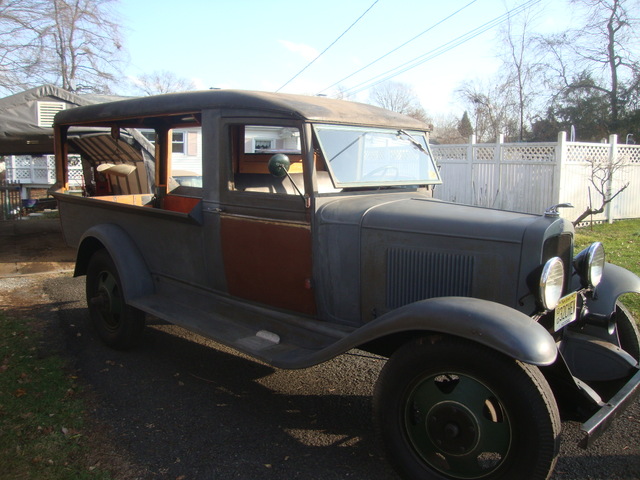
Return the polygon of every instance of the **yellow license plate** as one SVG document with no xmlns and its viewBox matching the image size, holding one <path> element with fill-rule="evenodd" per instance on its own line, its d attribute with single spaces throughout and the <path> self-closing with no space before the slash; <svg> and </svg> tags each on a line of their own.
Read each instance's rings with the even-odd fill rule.
<svg viewBox="0 0 640 480">
<path fill-rule="evenodd" d="M 556 332 L 576 319 L 577 301 L 577 293 L 573 292 L 560 299 L 555 311 L 554 318 L 554 328 Z"/>
</svg>

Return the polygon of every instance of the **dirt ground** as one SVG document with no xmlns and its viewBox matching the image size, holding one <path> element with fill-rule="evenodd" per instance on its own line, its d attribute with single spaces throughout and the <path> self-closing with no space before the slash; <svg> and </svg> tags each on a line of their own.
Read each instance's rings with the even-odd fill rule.
<svg viewBox="0 0 640 480">
<path fill-rule="evenodd" d="M 26 219 L 0 222 L 0 278 L 20 275 L 50 272 L 59 272 L 73 270 L 75 255 L 74 249 L 67 247 L 63 240 L 59 218 L 25 217 Z"/>
</svg>

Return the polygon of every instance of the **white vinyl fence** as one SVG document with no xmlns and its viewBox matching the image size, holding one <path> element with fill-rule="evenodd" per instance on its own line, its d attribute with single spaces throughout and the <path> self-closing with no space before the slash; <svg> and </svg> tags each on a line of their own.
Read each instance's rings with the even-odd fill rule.
<svg viewBox="0 0 640 480">
<path fill-rule="evenodd" d="M 575 208 L 561 210 L 561 215 L 568 220 L 574 220 L 590 205 L 598 209 L 601 204 L 601 197 L 591 183 L 593 164 L 600 168 L 615 170 L 612 179 L 607 186 L 613 194 L 628 183 L 628 187 L 609 204 L 603 214 L 594 216 L 593 221 L 611 221 L 618 219 L 640 218 L 640 145 L 617 144 L 617 135 L 610 136 L 609 143 L 566 142 L 566 132 L 560 132 L 557 143 L 502 143 L 502 139 L 496 144 L 476 144 L 473 135 L 469 144 L 455 145 L 431 145 L 432 150 L 442 176 L 443 185 L 435 187 L 434 197 L 453 202 L 535 214 L 543 213 L 549 206 L 561 203 L 571 203 Z"/>
<path fill-rule="evenodd" d="M 36 186 L 46 187 L 54 184 L 56 180 L 55 165 L 55 159 L 54 155 L 31 156 L 29 155 L 11 155 L 5 156 L 6 172 L 7 181 L 27 186 Z M 72 187 L 79 187 L 83 185 L 83 175 L 81 163 L 79 155 L 69 155 L 69 182 Z"/>
</svg>

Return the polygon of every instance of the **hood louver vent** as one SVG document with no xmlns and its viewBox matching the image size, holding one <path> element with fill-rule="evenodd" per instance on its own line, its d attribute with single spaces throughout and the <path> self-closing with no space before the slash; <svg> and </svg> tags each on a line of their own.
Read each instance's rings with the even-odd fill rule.
<svg viewBox="0 0 640 480">
<path fill-rule="evenodd" d="M 389 248 L 387 262 L 387 308 L 394 309 L 424 299 L 447 296 L 471 296 L 474 264 L 474 257 L 466 255 L 456 255 L 438 252 L 418 251 L 399 248 Z"/>
</svg>

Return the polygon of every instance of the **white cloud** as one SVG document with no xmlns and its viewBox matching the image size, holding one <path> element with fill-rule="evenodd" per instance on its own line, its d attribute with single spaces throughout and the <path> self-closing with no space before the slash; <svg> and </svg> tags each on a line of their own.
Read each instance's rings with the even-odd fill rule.
<svg viewBox="0 0 640 480">
<path fill-rule="evenodd" d="M 309 61 L 313 60 L 318 56 L 319 52 L 314 48 L 308 45 L 297 43 L 292 42 L 285 40 L 279 40 L 279 43 L 284 46 L 287 50 L 300 55 L 305 59 Z"/>
</svg>

